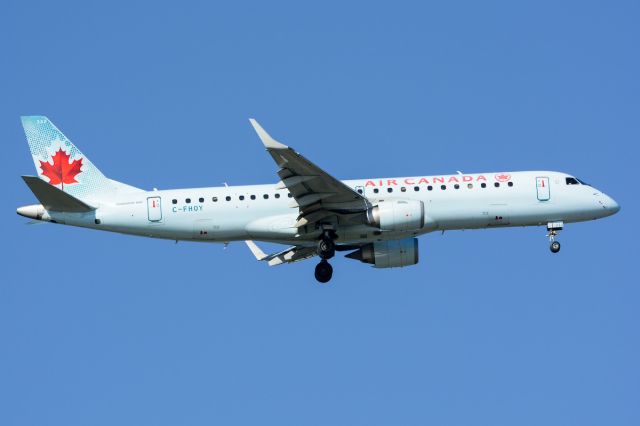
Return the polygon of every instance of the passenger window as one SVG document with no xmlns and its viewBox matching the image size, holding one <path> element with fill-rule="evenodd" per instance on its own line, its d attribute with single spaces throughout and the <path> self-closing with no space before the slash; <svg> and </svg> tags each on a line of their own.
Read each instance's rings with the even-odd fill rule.
<svg viewBox="0 0 640 426">
<path fill-rule="evenodd" d="M 275 198 L 280 198 L 280 194 L 278 193 L 276 193 L 275 196 Z"/>
<path fill-rule="evenodd" d="M 203 203 L 204 202 L 204 198 L 202 197 L 200 197 L 199 200 L 200 203 Z"/>
<path fill-rule="evenodd" d="M 459 189 L 460 188 L 459 184 L 455 184 L 454 187 L 455 189 Z"/>
<path fill-rule="evenodd" d="M 496 188 L 500 187 L 500 183 L 499 182 L 495 182 L 494 185 Z"/>
<path fill-rule="evenodd" d="M 468 183 L 467 187 L 469 188 L 467 189 L 472 189 L 473 188 L 473 184 L 472 183 Z"/>
<path fill-rule="evenodd" d="M 252 195 L 250 196 L 251 200 L 255 200 L 256 198 L 256 196 L 254 195 Z"/>
<path fill-rule="evenodd" d="M 245 199 L 244 195 L 240 195 L 239 198 L 241 201 Z"/>
<path fill-rule="evenodd" d="M 173 199 L 172 202 L 172 204 L 177 204 L 177 199 Z"/>
<path fill-rule="evenodd" d="M 217 202 L 218 200 L 218 198 L 217 197 L 213 197 L 212 200 L 213 202 Z"/>
<path fill-rule="evenodd" d="M 427 189 L 428 191 L 432 191 L 433 190 L 433 186 L 429 185 L 428 185 Z"/>
<path fill-rule="evenodd" d="M 264 194 L 263 197 L 265 200 L 269 198 L 269 195 L 268 194 Z"/>
<path fill-rule="evenodd" d="M 292 198 L 292 194 L 290 193 L 287 194 L 289 198 Z"/>
<path fill-rule="evenodd" d="M 484 183 L 481 183 L 481 188 L 486 188 L 486 183 L 482 182 Z"/>
<path fill-rule="evenodd" d="M 362 194 L 363 192 L 364 191 L 360 188 L 358 188 L 357 191 L 359 194 Z"/>
<path fill-rule="evenodd" d="M 446 190 L 446 185 L 441 185 L 441 190 Z"/>
<path fill-rule="evenodd" d="M 189 198 L 188 198 L 184 201 L 188 204 L 192 203 L 191 202 L 191 199 Z"/>
<path fill-rule="evenodd" d="M 513 187 L 514 183 L 513 185 L 513 182 L 508 182 L 508 186 L 511 187 Z"/>
<path fill-rule="evenodd" d="M 394 192 L 393 191 L 393 188 L 389 187 L 388 189 L 387 187 L 387 192 L 390 193 Z"/>
<path fill-rule="evenodd" d="M 420 192 L 420 187 L 419 186 L 415 186 L 414 189 L 414 191 L 418 192 L 419 190 Z"/>
<path fill-rule="evenodd" d="M 401 192 L 406 192 L 406 187 L 401 187 Z"/>
<path fill-rule="evenodd" d="M 379 189 L 378 188 L 374 188 L 373 192 L 377 194 L 379 191 Z"/>
<path fill-rule="evenodd" d="M 231 197 L 230 196 L 226 196 L 225 200 L 226 198 L 226 201 L 231 201 Z"/>
</svg>

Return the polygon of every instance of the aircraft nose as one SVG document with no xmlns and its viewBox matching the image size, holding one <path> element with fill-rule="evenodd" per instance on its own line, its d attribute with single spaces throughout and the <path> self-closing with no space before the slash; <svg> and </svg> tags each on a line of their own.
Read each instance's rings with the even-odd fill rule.
<svg viewBox="0 0 640 426">
<path fill-rule="evenodd" d="M 606 208 L 612 212 L 612 214 L 613 214 L 617 213 L 620 209 L 620 205 L 612 198 L 607 196 L 608 199 L 606 203 Z"/>
<path fill-rule="evenodd" d="M 598 202 L 604 210 L 603 212 L 607 217 L 616 213 L 620 210 L 620 205 L 611 197 L 604 193 L 600 193 L 598 198 Z"/>
</svg>

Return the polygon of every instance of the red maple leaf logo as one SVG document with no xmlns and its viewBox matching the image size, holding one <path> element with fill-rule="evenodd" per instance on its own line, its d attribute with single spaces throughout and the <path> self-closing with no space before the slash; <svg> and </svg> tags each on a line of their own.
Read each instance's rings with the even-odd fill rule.
<svg viewBox="0 0 640 426">
<path fill-rule="evenodd" d="M 63 189 L 65 184 L 71 184 L 78 183 L 74 178 L 81 172 L 82 162 L 82 157 L 71 162 L 70 161 L 70 155 L 68 154 L 60 148 L 52 157 L 53 165 L 48 162 L 40 160 L 40 165 L 43 175 L 49 178 L 49 183 L 53 185 L 61 184 Z"/>
<path fill-rule="evenodd" d="M 495 179 L 500 182 L 505 182 L 510 180 L 511 179 L 511 175 L 510 174 L 502 173 L 503 174 L 499 174 L 495 175 Z"/>
</svg>

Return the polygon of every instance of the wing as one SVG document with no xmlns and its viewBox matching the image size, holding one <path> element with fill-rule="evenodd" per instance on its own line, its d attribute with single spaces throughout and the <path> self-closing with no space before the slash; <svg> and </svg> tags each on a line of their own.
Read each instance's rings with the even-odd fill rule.
<svg viewBox="0 0 640 426">
<path fill-rule="evenodd" d="M 291 148 L 273 139 L 259 124 L 256 120 L 250 119 L 251 124 L 262 141 L 266 149 L 279 167 L 278 175 L 281 179 L 278 189 L 287 188 L 293 197 L 291 208 L 299 208 L 299 215 L 295 226 L 299 228 L 300 232 L 316 230 L 314 225 L 322 223 L 335 224 L 342 220 L 353 220 L 354 216 L 364 219 L 364 212 L 371 207 L 370 202 L 364 197 L 332 176 Z M 356 223 L 362 222 L 358 219 Z"/>
<path fill-rule="evenodd" d="M 247 240 L 245 242 L 258 261 L 266 261 L 270 266 L 274 266 L 286 263 L 291 263 L 311 258 L 317 254 L 315 247 L 295 246 L 290 247 L 280 252 L 268 255 L 263 252 L 253 241 Z"/>
</svg>

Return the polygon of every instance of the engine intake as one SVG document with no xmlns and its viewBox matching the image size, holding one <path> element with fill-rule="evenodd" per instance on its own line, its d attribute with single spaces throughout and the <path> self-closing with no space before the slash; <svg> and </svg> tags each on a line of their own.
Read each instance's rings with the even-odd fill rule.
<svg viewBox="0 0 640 426">
<path fill-rule="evenodd" d="M 419 259 L 418 238 L 408 238 L 400 240 L 392 240 L 372 243 L 364 245 L 356 251 L 346 255 L 349 258 L 359 260 L 364 263 L 372 264 L 377 268 L 388 268 L 409 266 L 417 264 Z"/>
<path fill-rule="evenodd" d="M 367 218 L 370 225 L 385 231 L 412 231 L 422 229 L 425 223 L 425 211 L 423 202 L 418 200 L 390 200 L 386 201 L 380 201 L 379 204 L 371 208 L 367 212 Z"/>
</svg>

